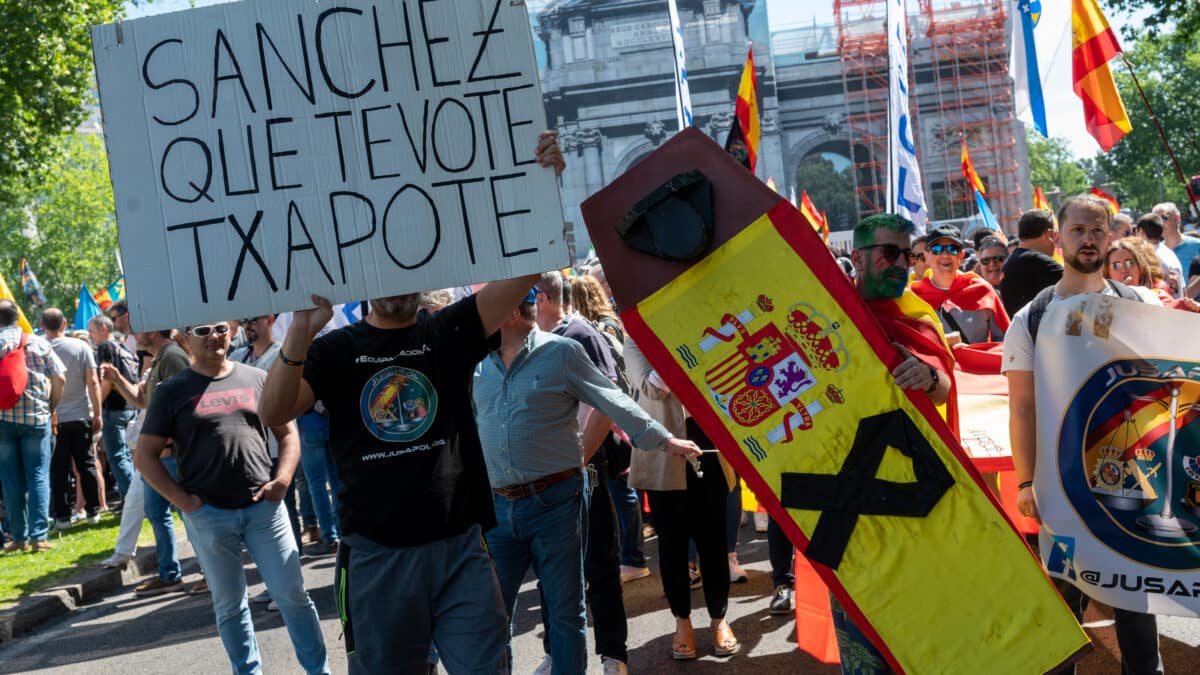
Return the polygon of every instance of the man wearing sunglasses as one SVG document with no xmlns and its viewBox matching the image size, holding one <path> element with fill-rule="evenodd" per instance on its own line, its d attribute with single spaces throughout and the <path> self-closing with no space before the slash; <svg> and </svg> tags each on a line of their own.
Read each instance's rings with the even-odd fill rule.
<svg viewBox="0 0 1200 675">
<path fill-rule="evenodd" d="M 266 372 L 226 358 L 232 334 L 230 322 L 189 327 L 187 342 L 193 357 L 192 365 L 156 387 L 137 446 L 137 464 L 146 481 L 181 510 L 188 535 L 210 587 L 217 628 L 234 672 L 258 672 L 262 667 L 247 598 L 242 546 L 249 552 L 285 622 L 299 664 L 306 673 L 329 673 L 325 647 L 316 609 L 304 587 L 297 545 L 282 503 L 299 461 L 299 440 L 294 423 L 289 422 L 269 428 L 279 444 L 278 466 L 273 473 L 266 429 L 256 412 Z M 178 482 L 158 458 L 169 442 L 173 442 L 178 466 Z"/>
<path fill-rule="evenodd" d="M 482 544 L 482 534 L 496 526 L 493 498 L 474 415 L 470 389 L 475 367 L 495 345 L 492 338 L 529 292 L 539 274 L 486 284 L 480 291 L 433 314 L 418 315 L 419 293 L 372 299 L 366 320 L 315 337 L 333 315 L 328 300 L 314 295 L 315 309 L 295 312 L 279 356 L 268 375 L 258 410 L 265 425 L 283 424 L 306 412 L 320 399 L 328 410 L 329 444 L 342 486 L 339 517 L 341 541 L 334 573 L 350 673 L 427 672 L 431 642 L 435 642 L 448 672 L 508 672 L 508 620 L 492 561 Z M 535 162 L 560 174 L 566 166 L 554 132 L 540 133 Z"/>
<path fill-rule="evenodd" d="M 912 288 L 914 292 L 934 308 L 946 333 L 957 333 L 961 342 L 969 344 L 1002 340 L 1010 322 L 997 291 L 984 279 L 973 273 L 959 271 L 965 256 L 965 247 L 957 225 L 945 223 L 931 229 L 927 236 L 926 260 L 931 270 L 931 276 L 914 281 Z"/>
<path fill-rule="evenodd" d="M 982 240 L 978 248 L 977 257 L 978 264 L 976 272 L 998 292 L 1001 286 L 1003 275 L 1003 265 L 1009 255 L 1005 244 L 999 238 L 988 236 Z"/>
<path fill-rule="evenodd" d="M 909 268 L 916 256 L 909 245 L 915 224 L 905 218 L 890 214 L 868 216 L 854 230 L 851 259 L 856 271 L 855 286 L 874 316 L 903 359 L 891 372 L 896 385 L 918 396 L 926 396 L 937 406 L 946 405 L 946 415 L 952 430 L 957 433 L 957 415 L 952 395 L 953 358 L 948 349 L 936 318 L 908 289 Z M 857 627 L 835 598 L 830 595 L 840 652 L 844 659 L 854 658 L 854 672 L 890 672 L 884 657 Z M 843 660 L 843 670 L 852 662 Z"/>
</svg>

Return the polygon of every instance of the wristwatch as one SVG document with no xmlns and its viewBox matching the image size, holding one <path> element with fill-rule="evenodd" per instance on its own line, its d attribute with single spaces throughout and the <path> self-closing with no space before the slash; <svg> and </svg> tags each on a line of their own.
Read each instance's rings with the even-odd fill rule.
<svg viewBox="0 0 1200 675">
<path fill-rule="evenodd" d="M 939 373 L 934 367 L 930 366 L 929 368 L 932 380 L 931 384 L 925 391 L 926 394 L 930 394 L 935 391 L 939 383 L 940 378 Z"/>
</svg>

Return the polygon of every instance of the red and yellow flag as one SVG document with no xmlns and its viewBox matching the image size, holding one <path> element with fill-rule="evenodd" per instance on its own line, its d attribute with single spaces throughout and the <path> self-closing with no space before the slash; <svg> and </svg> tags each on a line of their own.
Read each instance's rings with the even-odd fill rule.
<svg viewBox="0 0 1200 675">
<path fill-rule="evenodd" d="M 1033 203 L 1033 207 L 1037 209 L 1042 209 L 1053 212 L 1053 211 L 1041 188 L 1035 186 Z"/>
<path fill-rule="evenodd" d="M 107 288 L 102 288 L 101 290 L 92 294 L 93 298 L 102 311 L 106 311 L 111 307 L 114 302 Z"/>
<path fill-rule="evenodd" d="M 16 307 L 18 314 L 18 324 L 23 332 L 32 334 L 33 330 L 18 302 L 8 286 L 2 275 L 0 275 L 0 299 L 11 300 Z"/>
<path fill-rule="evenodd" d="M 961 167 L 963 176 L 973 188 L 981 194 L 986 194 L 986 190 L 982 181 L 975 169 L 971 160 L 965 138 L 961 140 Z"/>
<path fill-rule="evenodd" d="M 806 189 L 802 193 L 799 209 L 804 216 L 813 226 L 814 230 L 821 232 L 826 245 L 828 243 L 829 231 L 827 222 L 824 211 L 819 212 L 808 195 Z"/>
<path fill-rule="evenodd" d="M 1081 98 L 1088 130 L 1105 152 L 1109 150 L 1133 128 L 1116 86 L 1108 61 L 1122 51 L 1115 35 L 1095 0 L 1072 0 L 1073 68 L 1074 91 Z"/>
<path fill-rule="evenodd" d="M 724 148 L 749 170 L 754 173 L 760 140 L 760 129 L 757 96 L 757 88 L 752 49 L 750 49 L 741 76 L 735 108 L 735 120 Z"/>
<path fill-rule="evenodd" d="M 1120 210 L 1120 206 L 1118 201 L 1114 196 L 1094 187 L 1091 189 L 1090 194 L 1107 202 L 1109 206 L 1110 213 L 1113 215 L 1117 214 Z"/>
</svg>

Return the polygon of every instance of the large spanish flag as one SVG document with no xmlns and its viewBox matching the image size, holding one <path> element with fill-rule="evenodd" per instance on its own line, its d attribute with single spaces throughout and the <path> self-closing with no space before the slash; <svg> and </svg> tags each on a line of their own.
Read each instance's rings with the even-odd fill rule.
<svg viewBox="0 0 1200 675">
<path fill-rule="evenodd" d="M 989 491 L 927 395 L 898 388 L 889 372 L 902 358 L 845 274 L 821 245 L 813 227 L 796 208 L 749 175 L 723 150 L 694 128 L 683 131 L 581 206 L 599 258 L 607 268 L 631 271 L 609 279 L 628 334 L 855 621 L 898 673 L 1049 672 L 1087 649 L 1087 637 Z M 657 246 L 700 234 L 702 243 L 678 257 Z"/>
<path fill-rule="evenodd" d="M 986 189 L 981 179 L 975 169 L 973 165 L 965 139 L 964 137 L 961 141 L 961 167 L 963 176 L 973 188 L 981 194 L 986 194 Z"/>
<path fill-rule="evenodd" d="M 750 48 L 741 76 L 735 108 L 735 119 L 724 148 L 754 174 L 760 139 L 760 128 L 757 97 L 756 77 L 753 58 L 753 49 Z"/>
<path fill-rule="evenodd" d="M 1122 51 L 1115 35 L 1095 0 L 1072 0 L 1073 68 L 1074 91 L 1082 100 L 1087 128 L 1104 151 L 1108 151 L 1126 134 L 1132 130 L 1129 118 L 1116 86 L 1108 61 Z"/>
</svg>

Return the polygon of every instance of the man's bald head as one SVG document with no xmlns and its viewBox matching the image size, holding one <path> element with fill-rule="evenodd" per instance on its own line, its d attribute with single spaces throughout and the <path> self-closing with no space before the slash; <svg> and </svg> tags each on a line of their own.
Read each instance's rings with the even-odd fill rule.
<svg viewBox="0 0 1200 675">
<path fill-rule="evenodd" d="M 46 332 L 48 336 L 56 336 L 62 333 L 65 327 L 66 321 L 64 313 L 57 308 L 52 307 L 43 311 L 41 318 L 41 326 Z"/>
</svg>

